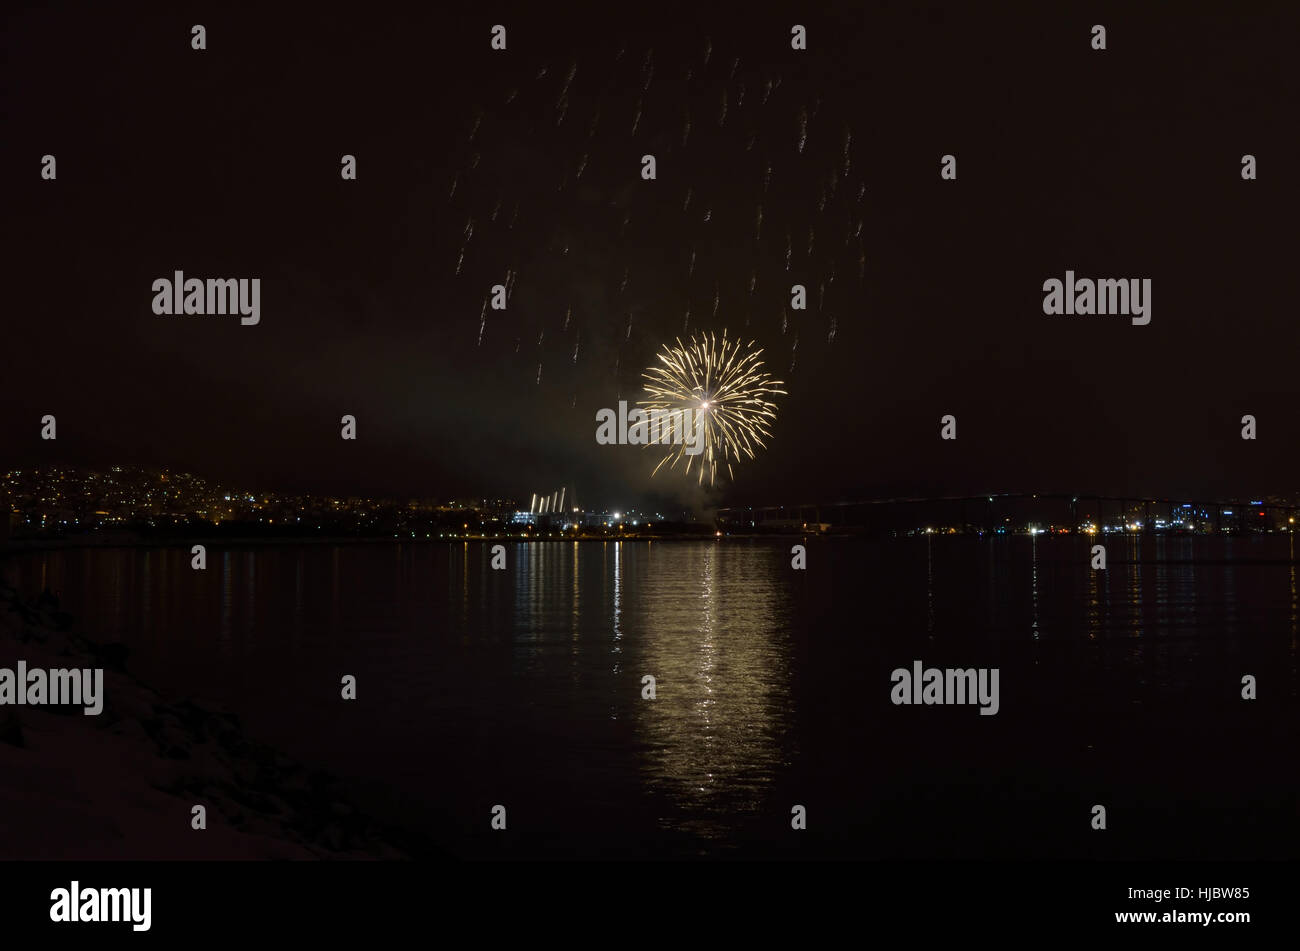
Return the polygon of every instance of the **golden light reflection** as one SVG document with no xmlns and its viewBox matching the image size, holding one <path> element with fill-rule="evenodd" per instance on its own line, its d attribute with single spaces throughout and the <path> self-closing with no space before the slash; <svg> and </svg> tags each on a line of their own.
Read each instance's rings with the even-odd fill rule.
<svg viewBox="0 0 1300 951">
<path fill-rule="evenodd" d="M 759 809 L 766 789 L 782 760 L 780 723 L 790 698 L 788 628 L 781 620 L 789 608 L 788 593 L 781 588 L 778 550 L 746 547 L 701 546 L 688 553 L 686 561 L 640 558 L 636 566 L 638 588 L 654 594 L 638 600 L 635 618 L 625 618 L 627 631 L 639 633 L 642 658 L 635 671 L 637 678 L 648 673 L 656 677 L 656 699 L 638 704 L 638 728 L 645 737 L 647 751 L 644 768 L 653 782 L 681 804 L 681 813 L 700 815 L 700 830 L 711 835 L 717 813 Z"/>
</svg>

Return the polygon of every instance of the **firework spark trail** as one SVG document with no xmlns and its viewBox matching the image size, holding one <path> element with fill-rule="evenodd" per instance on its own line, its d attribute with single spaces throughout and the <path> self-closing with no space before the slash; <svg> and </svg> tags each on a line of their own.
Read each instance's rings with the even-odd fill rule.
<svg viewBox="0 0 1300 951">
<path fill-rule="evenodd" d="M 562 88 L 560 94 L 561 99 L 566 98 L 570 87 L 575 76 L 578 68 L 576 61 L 571 64 Z"/>
<path fill-rule="evenodd" d="M 601 258 L 603 286 L 617 290 L 619 311 L 635 310 L 639 336 L 690 339 L 720 317 L 720 287 L 714 257 L 697 255 L 704 223 L 708 225 L 706 248 L 745 243 L 774 275 L 784 266 L 793 281 L 793 234 L 798 231 L 804 250 L 799 275 L 815 295 L 816 323 L 800 325 L 799 314 L 766 303 L 756 293 L 756 268 L 751 270 L 747 296 L 732 294 L 743 309 L 742 341 L 757 333 L 781 340 L 782 361 L 793 360 L 797 341 L 814 326 L 810 345 L 818 348 L 837 340 L 839 297 L 834 286 L 837 268 L 865 283 L 865 184 L 860 130 L 852 129 L 849 114 L 817 96 L 805 96 L 797 77 L 782 95 L 783 76 L 752 66 L 741 75 L 739 58 L 706 38 L 686 56 L 659 58 L 642 43 L 625 44 L 612 59 L 622 65 L 616 85 L 598 84 L 579 97 L 576 60 L 532 64 L 517 80 L 490 97 L 512 104 L 503 110 L 472 104 L 460 125 L 460 166 L 442 187 L 463 235 L 448 234 L 444 254 L 456 277 L 481 277 L 483 265 L 495 258 L 499 268 L 515 254 L 509 235 L 524 210 L 523 228 L 544 224 L 545 215 L 529 217 L 521 202 L 540 192 L 539 211 L 550 207 L 555 195 L 603 186 L 611 144 L 621 156 L 628 137 L 679 140 L 680 149 L 718 145 L 738 160 L 728 177 L 745 186 L 738 207 L 712 193 L 709 179 L 675 181 L 669 201 L 682 194 L 681 225 L 689 230 L 685 296 L 658 327 L 642 309 L 623 258 Z M 553 343 L 539 342 L 536 362 L 541 362 L 543 346 L 554 351 L 552 377 L 576 364 L 581 350 L 570 300 L 536 298 L 546 288 L 526 281 L 520 297 L 513 266 L 502 275 L 511 308 L 526 297 L 544 313 Z M 527 163 L 528 190 L 492 185 L 525 159 L 501 148 L 502 120 L 526 118 L 518 111 L 532 101 L 554 110 L 537 118 L 524 135 L 554 135 L 564 146 L 561 158 L 541 168 Z M 545 267 L 565 266 L 588 250 L 583 237 L 597 231 L 587 217 L 575 217 L 551 227 Z M 639 198 L 598 211 L 600 235 L 608 228 L 622 240 L 648 240 L 646 216 Z M 486 338 L 486 312 L 481 312 L 475 343 L 509 352 L 509 334 L 532 340 L 542 324 L 531 318 L 494 325 L 493 341 Z M 631 318 L 624 323 L 624 341 L 617 341 L 617 315 L 607 327 L 587 325 L 600 373 L 609 371 L 603 345 L 630 342 Z M 647 94 L 653 79 L 683 75 L 689 82 L 661 85 L 653 102 Z M 642 291 L 662 275 L 653 269 L 638 277 Z M 603 112 L 610 112 L 614 125 L 600 131 Z M 775 177 L 775 161 L 787 162 L 781 179 Z M 824 230 L 819 244 L 814 233 L 819 218 Z M 701 119 L 701 137 L 693 135 L 696 119 Z M 561 329 L 549 323 L 556 315 L 562 318 Z M 712 204 L 718 204 L 720 217 L 712 219 Z M 707 319 L 689 324 L 697 311 Z M 598 71 L 611 63 L 599 56 Z M 667 258 L 674 270 L 681 258 Z M 809 139 L 816 130 L 826 141 Z M 477 240 L 475 257 L 467 250 Z"/>
<path fill-rule="evenodd" d="M 666 439 L 681 438 L 654 468 L 652 476 L 667 462 L 672 469 L 681 460 L 688 475 L 697 457 L 687 453 L 688 441 L 681 418 L 666 414 L 689 409 L 696 417 L 696 427 L 702 427 L 702 449 L 699 460 L 698 481 L 702 485 L 706 472 L 711 485 L 716 482 L 719 466 L 725 466 L 728 476 L 734 481 L 733 462 L 755 458 L 757 450 L 765 448 L 764 438 L 771 438 L 770 426 L 776 418 L 776 405 L 767 398 L 777 394 L 785 395 L 783 381 L 772 379 L 763 368 L 762 350 L 727 339 L 725 329 L 720 339 L 714 334 L 700 335 L 684 345 L 679 337 L 675 346 L 665 346 L 658 356 L 659 364 L 648 368 L 643 375 L 648 398 L 637 403 L 649 411 L 660 410 L 666 423 L 661 435 Z"/>
</svg>

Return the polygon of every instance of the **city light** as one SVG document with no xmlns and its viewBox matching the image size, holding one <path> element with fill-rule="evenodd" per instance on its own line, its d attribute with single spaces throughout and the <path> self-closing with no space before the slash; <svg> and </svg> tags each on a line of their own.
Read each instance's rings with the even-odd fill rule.
<svg viewBox="0 0 1300 951">
<path fill-rule="evenodd" d="M 8 497 L 8 526 L 0 524 L 0 539 L 72 536 L 93 533 L 187 533 L 204 524 L 229 532 L 240 526 L 279 538 L 325 534 L 484 539 L 496 537 L 645 538 L 675 533 L 728 535 L 737 533 L 815 532 L 819 534 L 861 533 L 858 503 L 826 505 L 815 520 L 805 506 L 767 508 L 773 514 L 759 519 L 752 505 L 701 524 L 691 513 L 676 515 L 632 509 L 606 510 L 574 505 L 574 491 L 563 489 L 531 497 L 530 512 L 519 500 L 476 497 L 453 500 L 336 497 L 239 491 L 178 471 L 119 467 L 92 472 L 71 467 L 54 466 L 0 472 L 0 497 Z M 1176 501 L 1097 499 L 1101 515 L 1086 496 L 984 495 L 996 505 L 938 510 L 916 519 L 910 528 L 894 530 L 882 519 L 881 530 L 896 535 L 1025 535 L 1046 538 L 1078 532 L 1088 536 L 1135 533 L 1200 535 L 1294 533 L 1299 499 L 1272 496 L 1248 506 L 1240 502 L 1180 503 Z M 1035 508 L 1012 515 L 999 506 L 1032 499 Z"/>
</svg>

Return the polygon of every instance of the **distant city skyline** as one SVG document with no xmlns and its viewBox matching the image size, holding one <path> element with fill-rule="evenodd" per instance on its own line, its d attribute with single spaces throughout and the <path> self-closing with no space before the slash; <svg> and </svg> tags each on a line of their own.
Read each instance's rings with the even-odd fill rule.
<svg viewBox="0 0 1300 951">
<path fill-rule="evenodd" d="M 1259 499 L 1179 501 L 1168 499 L 1123 499 L 1084 494 L 1073 497 L 1051 493 L 997 493 L 984 496 L 819 501 L 800 504 L 773 501 L 761 506 L 724 507 L 700 513 L 630 504 L 598 507 L 559 505 L 566 491 L 510 497 L 464 496 L 452 499 L 292 493 L 227 486 L 192 473 L 144 467 L 112 466 L 94 469 L 50 466 L 7 471 L 0 480 L 0 493 L 14 526 L 25 533 L 100 532 L 126 527 L 179 528 L 198 524 L 255 526 L 313 531 L 432 534 L 444 529 L 494 533 L 640 527 L 654 522 L 679 524 L 716 518 L 720 527 L 733 530 L 791 528 L 852 530 L 889 523 L 891 533 L 1075 532 L 1150 531 L 1291 530 L 1300 507 L 1300 496 L 1261 495 Z M 911 525 L 893 513 L 883 522 L 877 517 L 893 505 L 899 512 L 923 503 L 946 516 L 919 518 Z M 1050 518 L 1041 515 L 1053 506 L 1065 508 Z"/>
</svg>

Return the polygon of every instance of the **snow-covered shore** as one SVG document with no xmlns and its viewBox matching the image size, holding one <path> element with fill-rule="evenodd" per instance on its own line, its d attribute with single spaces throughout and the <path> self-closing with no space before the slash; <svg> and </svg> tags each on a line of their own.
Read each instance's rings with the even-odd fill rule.
<svg viewBox="0 0 1300 951">
<path fill-rule="evenodd" d="M 0 704 L 0 859 L 67 860 L 401 859 L 406 855 L 389 845 L 381 831 L 347 801 L 337 782 L 247 738 L 235 716 L 211 704 L 168 698 L 130 676 L 128 652 L 120 645 L 97 645 L 72 632 L 72 620 L 49 594 L 27 601 L 0 584 L 0 667 L 14 668 L 20 659 L 30 668 L 104 668 L 104 707 L 101 715 L 87 716 L 79 709 Z M 206 830 L 192 828 L 193 806 L 206 808 Z"/>
</svg>

